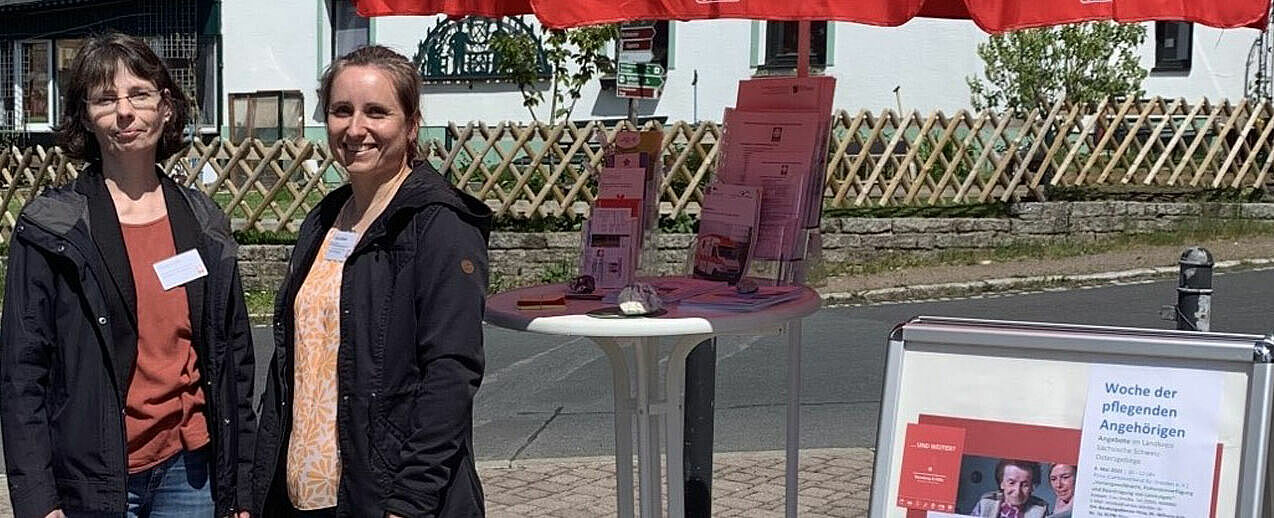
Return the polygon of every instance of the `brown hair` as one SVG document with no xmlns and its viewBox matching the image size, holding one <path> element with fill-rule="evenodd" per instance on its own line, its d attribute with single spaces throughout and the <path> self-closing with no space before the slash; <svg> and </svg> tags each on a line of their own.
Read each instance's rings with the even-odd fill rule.
<svg viewBox="0 0 1274 518">
<path fill-rule="evenodd" d="M 1003 479 L 1005 469 L 1009 466 L 1014 466 L 1021 470 L 1029 472 L 1032 477 L 1032 486 L 1038 486 L 1041 478 L 1040 473 L 1040 464 L 1036 462 L 1013 459 L 1003 459 L 997 463 L 995 470 L 995 477 L 997 484 L 1001 483 Z"/>
<path fill-rule="evenodd" d="M 142 39 L 119 33 L 108 33 L 90 38 L 79 51 L 71 64 L 66 89 L 63 94 L 64 109 L 62 117 L 55 129 L 57 142 L 70 157 L 93 160 L 101 158 L 101 151 L 95 136 L 88 128 L 87 96 L 93 88 L 111 84 L 121 65 L 133 74 L 154 84 L 171 110 L 171 115 L 165 124 L 157 149 L 156 158 L 162 162 L 184 147 L 183 131 L 189 116 L 189 102 L 183 91 L 173 80 L 165 64 Z"/>
<path fill-rule="evenodd" d="M 357 48 L 332 62 L 322 75 L 318 92 L 319 106 L 322 113 L 326 115 L 335 77 L 345 69 L 352 66 L 376 67 L 388 76 L 401 109 L 409 122 L 414 120 L 418 125 L 421 121 L 420 98 L 421 92 L 419 76 L 413 64 L 404 56 L 384 46 L 372 45 Z M 407 147 L 407 159 L 409 164 L 417 158 L 416 135 L 412 134 L 412 142 Z"/>
</svg>

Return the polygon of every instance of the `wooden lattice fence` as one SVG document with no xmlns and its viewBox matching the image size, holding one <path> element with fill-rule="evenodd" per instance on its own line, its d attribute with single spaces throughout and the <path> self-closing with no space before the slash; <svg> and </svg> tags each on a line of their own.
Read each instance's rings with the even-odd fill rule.
<svg viewBox="0 0 1274 518">
<path fill-rule="evenodd" d="M 1109 100 L 1090 105 L 1061 103 L 1025 113 L 972 112 L 911 114 L 838 111 L 832 116 L 824 203 L 830 207 L 952 204 L 1045 197 L 1044 187 L 1125 184 L 1211 188 L 1264 188 L 1274 165 L 1274 105 L 1247 101 L 1214 103 L 1155 98 L 1147 100 Z M 448 125 L 444 138 L 420 141 L 418 151 L 457 185 L 484 200 L 501 216 L 528 217 L 585 213 L 593 197 L 604 144 L 622 127 L 598 123 L 549 125 L 505 123 Z M 170 174 L 211 194 L 225 208 L 237 228 L 293 229 L 321 197 L 347 177 L 324 143 L 303 140 L 266 142 L 251 139 L 240 143 L 219 139 L 194 145 L 162 165 Z M 722 127 L 717 122 L 659 124 L 651 121 L 643 128 L 663 130 L 665 177 L 661 190 L 661 208 L 666 217 L 697 212 L 703 189 L 713 174 Z M 7 209 L 0 218 L 0 239 L 7 239 L 17 214 L 33 192 L 73 177 L 82 166 L 57 148 L 0 149 L 0 194 Z"/>
</svg>

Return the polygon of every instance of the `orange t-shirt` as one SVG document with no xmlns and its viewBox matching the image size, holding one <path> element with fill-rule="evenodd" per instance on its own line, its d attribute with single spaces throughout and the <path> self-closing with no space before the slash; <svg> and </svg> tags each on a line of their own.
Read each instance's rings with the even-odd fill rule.
<svg viewBox="0 0 1274 518">
<path fill-rule="evenodd" d="M 196 450 L 210 441 L 204 410 L 205 398 L 199 384 L 200 376 L 197 365 L 197 355 L 192 345 L 188 302 L 185 288 L 180 286 L 164 292 L 152 264 L 175 255 L 175 247 L 168 216 L 143 224 L 120 224 L 136 290 L 138 331 L 137 358 L 127 394 L 125 417 L 129 473 L 137 473 L 155 466 L 182 450 Z"/>
</svg>

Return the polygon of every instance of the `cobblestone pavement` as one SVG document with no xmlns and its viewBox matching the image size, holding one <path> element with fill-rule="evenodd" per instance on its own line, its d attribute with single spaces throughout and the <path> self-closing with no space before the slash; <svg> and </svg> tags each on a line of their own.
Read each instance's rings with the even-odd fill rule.
<svg viewBox="0 0 1274 518">
<path fill-rule="evenodd" d="M 479 471 L 485 490 L 488 515 L 493 518 L 551 517 L 556 518 L 593 518 L 616 516 L 616 499 L 613 456 L 560 459 L 538 459 L 515 462 L 511 467 L 507 462 L 479 462 Z M 870 488 L 873 453 L 863 448 L 801 450 L 799 512 L 800 518 L 866 517 Z M 769 452 L 723 453 L 714 456 L 713 517 L 763 518 L 784 516 L 784 457 L 781 451 Z M 0 516 L 13 517 L 6 480 L 0 485 Z"/>
<path fill-rule="evenodd" d="M 516 462 L 510 467 L 507 462 L 479 463 L 479 470 L 486 494 L 488 515 L 494 517 L 596 518 L 616 515 L 614 459 L 610 457 L 532 460 Z M 873 453 L 865 448 L 802 450 L 800 468 L 799 516 L 803 518 L 857 517 L 866 516 L 870 490 Z M 784 456 L 782 451 L 768 452 L 726 453 L 714 455 L 712 516 L 717 517 L 737 517 L 760 518 L 784 516 Z"/>
</svg>

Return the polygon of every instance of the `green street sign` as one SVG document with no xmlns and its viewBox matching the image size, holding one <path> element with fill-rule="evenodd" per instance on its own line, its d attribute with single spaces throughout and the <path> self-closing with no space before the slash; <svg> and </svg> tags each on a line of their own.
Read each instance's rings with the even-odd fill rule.
<svg viewBox="0 0 1274 518">
<path fill-rule="evenodd" d="M 650 75 L 630 74 L 620 73 L 617 77 L 618 84 L 624 86 L 637 86 L 658 88 L 664 85 L 665 80 L 662 76 L 654 75 Z"/>
<path fill-rule="evenodd" d="M 618 65 L 618 72 L 622 74 L 633 74 L 654 75 L 661 76 L 665 74 L 665 69 L 660 65 L 652 63 L 630 63 L 620 62 Z"/>
</svg>

